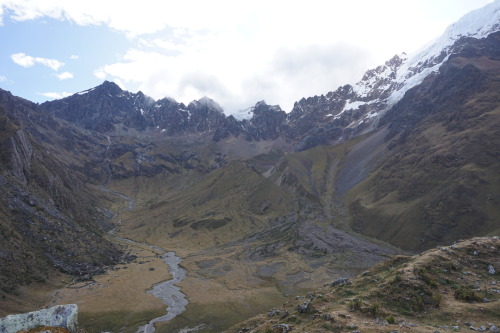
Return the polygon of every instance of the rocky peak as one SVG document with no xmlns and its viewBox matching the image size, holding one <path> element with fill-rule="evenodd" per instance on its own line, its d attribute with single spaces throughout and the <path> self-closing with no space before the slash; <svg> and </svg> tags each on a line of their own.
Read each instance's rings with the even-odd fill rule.
<svg viewBox="0 0 500 333">
<path fill-rule="evenodd" d="M 368 70 L 364 75 L 360 83 L 365 83 L 365 86 L 369 84 L 369 82 L 381 77 L 386 77 L 395 78 L 395 74 L 399 68 L 407 58 L 403 57 L 407 54 L 403 53 L 402 52 L 401 56 L 397 55 L 393 56 L 394 57 L 384 63 L 385 64 L 379 66 L 374 69 Z"/>
<path fill-rule="evenodd" d="M 277 105 L 269 105 L 264 101 L 259 101 L 252 109 L 253 117 L 249 120 L 244 120 L 243 125 L 246 131 L 246 138 L 250 140 L 258 140 L 262 139 L 267 140 L 272 139 L 276 139 L 285 131 L 287 120 L 287 114 Z"/>
<path fill-rule="evenodd" d="M 156 102 L 155 101 L 153 98 L 152 98 L 146 95 L 141 91 L 139 91 L 135 94 L 134 103 L 137 105 L 145 105 L 149 106 Z"/>
<path fill-rule="evenodd" d="M 122 95 L 123 91 L 116 83 L 112 82 L 106 80 L 100 85 L 93 89 L 96 91 L 108 93 L 113 96 L 117 96 Z"/>
<path fill-rule="evenodd" d="M 294 103 L 294 106 L 288 117 L 289 121 L 300 127 L 303 127 L 304 123 L 309 123 L 312 117 L 316 121 L 324 122 L 324 119 L 334 116 L 341 111 L 347 101 L 353 97 L 353 87 L 349 84 L 344 86 L 340 87 L 335 91 L 330 92 L 325 95 L 303 98 L 299 101 Z"/>
<path fill-rule="evenodd" d="M 224 119 L 224 120 L 217 128 L 213 136 L 213 141 L 219 141 L 231 135 L 234 136 L 239 136 L 240 134 L 245 132 L 242 122 L 238 121 L 234 116 L 231 115 Z"/>
<path fill-rule="evenodd" d="M 171 98 L 163 98 L 149 105 L 143 115 L 148 119 L 150 126 L 155 128 L 168 135 L 175 135 L 183 133 L 187 130 L 188 122 L 188 115 L 186 106 L 183 104 L 178 102 Z"/>
<path fill-rule="evenodd" d="M 122 90 L 119 86 L 112 82 L 104 81 L 104 83 L 98 86 L 62 99 L 43 103 L 40 106 L 42 110 L 50 113 L 86 129 L 95 130 L 99 132 L 107 132 L 113 130 L 114 126 L 118 124 L 122 124 L 142 130 L 147 126 L 146 121 L 142 115 L 144 111 L 151 102 L 150 99 L 142 94 L 133 94 Z"/>
<path fill-rule="evenodd" d="M 194 111 L 195 110 L 199 110 L 204 109 L 207 111 L 215 111 L 219 113 L 223 113 L 223 110 L 221 106 L 212 99 L 209 98 L 205 96 L 198 100 L 195 100 L 189 103 L 188 108 L 189 109 Z"/>
<path fill-rule="evenodd" d="M 254 115 L 264 114 L 269 113 L 278 112 L 276 113 L 284 112 L 280 107 L 279 105 L 269 105 L 263 100 L 258 102 L 257 102 L 253 108 L 251 108 Z"/>
<path fill-rule="evenodd" d="M 188 106 L 188 113 L 189 127 L 193 130 L 197 132 L 210 132 L 214 131 L 224 122 L 225 118 L 222 107 L 214 101 L 208 97 L 204 97 L 199 100 L 192 101 Z"/>
</svg>

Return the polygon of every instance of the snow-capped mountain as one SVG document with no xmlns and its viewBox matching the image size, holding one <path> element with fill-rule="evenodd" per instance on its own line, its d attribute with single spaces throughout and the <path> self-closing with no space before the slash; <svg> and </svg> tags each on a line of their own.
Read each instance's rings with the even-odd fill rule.
<svg viewBox="0 0 500 333">
<path fill-rule="evenodd" d="M 461 46 L 456 43 L 461 37 L 483 38 L 492 33 L 500 30 L 500 2 L 498 0 L 482 8 L 468 13 L 458 21 L 447 28 L 443 35 L 430 43 L 421 50 L 411 55 L 401 54 L 395 56 L 384 64 L 366 72 L 362 79 L 353 86 L 347 85 L 340 88 L 323 96 L 317 96 L 296 102 L 289 118 L 292 123 L 303 131 L 308 127 L 307 123 L 319 124 L 328 132 L 333 132 L 331 139 L 342 140 L 357 134 L 361 134 L 374 128 L 381 116 L 401 99 L 408 90 L 420 84 L 428 75 L 439 70 L 440 66 L 454 53 L 458 52 Z"/>
<path fill-rule="evenodd" d="M 496 31 L 500 30 L 500 1 L 496 1 L 483 8 L 473 11 L 464 16 L 457 22 L 448 27 L 445 31 L 443 35 L 410 57 L 401 64 L 400 68 L 396 70 L 395 84 L 396 88 L 387 101 L 390 107 L 399 100 L 400 100 L 406 91 L 411 88 L 422 82 L 425 77 L 434 71 L 438 70 L 440 65 L 453 53 L 457 51 L 454 47 L 455 42 L 462 37 L 483 38 Z"/>
<path fill-rule="evenodd" d="M 115 83 L 106 82 L 99 86 L 63 99 L 42 104 L 43 109 L 85 128 L 105 132 L 116 130 L 123 126 L 141 131 L 148 129 L 161 132 L 165 135 L 208 134 L 216 141 L 232 136 L 240 136 L 247 140 L 272 140 L 282 136 L 297 150 L 304 150 L 320 144 L 332 144 L 375 129 L 382 116 L 402 99 L 407 91 L 421 84 L 430 74 L 438 72 L 441 66 L 454 54 L 460 51 L 464 46 L 463 38 L 481 39 L 500 29 L 500 0 L 498 0 L 480 9 L 471 12 L 447 28 L 444 34 L 413 55 L 402 54 L 396 55 L 382 65 L 367 71 L 359 82 L 353 85 L 346 85 L 324 95 L 304 98 L 294 104 L 292 111 L 288 115 L 278 106 L 269 106 L 265 102 L 261 102 L 232 116 L 226 116 L 220 106 L 214 101 L 206 97 L 185 105 L 170 98 L 166 98 L 156 101 L 140 92 L 135 94 L 121 90 Z"/>
</svg>

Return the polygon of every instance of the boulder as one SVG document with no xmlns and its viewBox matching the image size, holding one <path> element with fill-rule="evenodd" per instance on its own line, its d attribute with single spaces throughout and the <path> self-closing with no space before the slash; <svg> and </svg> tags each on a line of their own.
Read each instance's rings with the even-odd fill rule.
<svg viewBox="0 0 500 333">
<path fill-rule="evenodd" d="M 22 314 L 10 315 L 0 319 L 0 333 L 16 333 L 16 332 L 29 330 L 40 326 L 55 327 L 62 327 L 66 328 L 71 332 L 77 332 L 77 322 L 78 308 L 76 304 L 68 304 L 66 305 L 60 305 L 45 309 Z"/>
</svg>

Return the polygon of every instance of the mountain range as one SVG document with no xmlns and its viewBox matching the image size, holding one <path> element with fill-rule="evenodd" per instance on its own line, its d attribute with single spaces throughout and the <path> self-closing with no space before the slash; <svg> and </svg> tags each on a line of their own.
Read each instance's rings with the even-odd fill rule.
<svg viewBox="0 0 500 333">
<path fill-rule="evenodd" d="M 183 288 L 193 303 L 185 314 L 171 322 L 172 328 L 186 323 L 217 322 L 209 331 L 230 326 L 270 304 L 266 297 L 278 298 L 318 286 L 335 277 L 357 274 L 394 254 L 414 252 L 476 236 L 500 234 L 500 1 L 468 14 L 447 29 L 443 35 L 414 55 L 398 54 L 377 68 L 368 71 L 357 84 L 343 86 L 324 95 L 299 99 L 289 113 L 263 102 L 229 117 L 217 102 L 205 97 L 185 105 L 170 98 L 155 100 L 141 92 L 131 93 L 108 81 L 98 86 L 59 100 L 36 104 L 0 89 L 0 220 L 0 313 L 22 310 L 12 304 L 26 296 L 30 285 L 51 281 L 59 271 L 77 280 L 87 280 L 117 265 L 135 265 L 137 257 L 116 236 L 176 251 L 185 261 L 190 279 Z M 111 329 L 105 326 L 117 312 L 109 311 L 84 323 L 93 329 Z M 200 285 L 207 289 L 224 286 L 219 298 L 199 295 Z M 147 321 L 146 311 L 128 327 Z M 200 311 L 216 303 L 224 310 Z M 228 316 L 235 303 L 239 316 Z M 246 291 L 238 296 L 230 290 Z"/>
</svg>

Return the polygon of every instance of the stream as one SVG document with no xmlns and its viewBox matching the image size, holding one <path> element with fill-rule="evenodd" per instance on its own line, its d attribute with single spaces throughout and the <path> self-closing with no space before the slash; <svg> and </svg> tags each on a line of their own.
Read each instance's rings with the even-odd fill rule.
<svg viewBox="0 0 500 333">
<path fill-rule="evenodd" d="M 138 328 L 137 333 L 153 333 L 155 330 L 154 324 L 168 321 L 185 311 L 189 302 L 176 284 L 180 283 L 186 276 L 186 271 L 179 266 L 182 259 L 177 256 L 175 252 L 169 252 L 157 246 L 147 244 L 131 240 L 132 239 L 121 238 L 115 235 L 116 228 L 108 232 L 117 239 L 130 244 L 145 246 L 150 248 L 162 254 L 160 256 L 169 268 L 169 272 L 172 277 L 172 279 L 158 283 L 152 289 L 147 291 L 155 297 L 160 298 L 167 307 L 165 315 L 153 319 L 148 323 Z M 107 184 L 111 181 L 112 177 L 111 163 L 108 158 L 108 180 L 100 186 L 101 190 L 117 196 L 127 202 L 127 206 L 126 210 L 132 210 L 135 206 L 135 201 L 131 198 L 123 194 L 111 190 L 107 188 Z M 106 152 L 108 151 L 111 144 L 111 138 L 107 136 L 108 142 Z"/>
<path fill-rule="evenodd" d="M 154 324 L 168 321 L 185 311 L 189 302 L 176 284 L 182 281 L 186 276 L 186 271 L 182 268 L 179 265 L 182 260 L 180 257 L 176 256 L 175 252 L 168 252 L 160 247 L 138 242 L 125 238 L 115 237 L 120 240 L 132 244 L 146 246 L 156 251 L 163 252 L 160 256 L 168 266 L 172 279 L 158 283 L 152 289 L 146 292 L 162 300 L 167 307 L 167 313 L 163 316 L 152 319 L 149 323 L 138 328 L 137 333 L 151 333 L 155 331 Z"/>
</svg>

